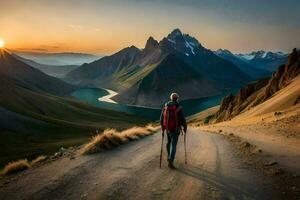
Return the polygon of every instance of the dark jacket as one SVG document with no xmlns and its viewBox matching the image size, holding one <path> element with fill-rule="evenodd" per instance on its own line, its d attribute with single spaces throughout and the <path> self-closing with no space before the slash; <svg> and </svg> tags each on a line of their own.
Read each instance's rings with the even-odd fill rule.
<svg viewBox="0 0 300 200">
<path fill-rule="evenodd" d="M 165 104 L 165 105 L 162 109 L 162 111 L 160 117 L 160 121 L 162 128 L 163 126 L 163 121 L 164 115 L 163 117 L 164 111 L 165 106 L 170 106 L 175 104 L 178 109 L 179 107 L 179 110 L 177 114 L 178 114 L 178 122 L 180 127 L 181 125 L 186 133 L 187 127 L 187 125 L 186 120 L 184 116 L 182 107 L 181 107 L 177 101 L 170 101 Z"/>
</svg>

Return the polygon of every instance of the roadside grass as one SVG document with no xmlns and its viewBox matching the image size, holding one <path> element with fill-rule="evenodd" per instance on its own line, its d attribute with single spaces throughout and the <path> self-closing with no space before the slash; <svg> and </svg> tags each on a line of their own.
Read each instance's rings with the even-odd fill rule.
<svg viewBox="0 0 300 200">
<path fill-rule="evenodd" d="M 5 176 L 15 174 L 19 172 L 27 170 L 32 168 L 48 159 L 48 156 L 41 155 L 30 161 L 27 160 L 29 159 L 22 159 L 15 161 L 10 162 L 4 166 L 4 167 L 0 172 L 0 176 Z"/>
<path fill-rule="evenodd" d="M 37 164 L 41 163 L 47 159 L 49 157 L 42 155 L 40 156 L 39 156 L 30 162 L 30 165 L 33 166 L 37 165 Z"/>
<path fill-rule="evenodd" d="M 82 155 L 86 155 L 95 153 L 99 152 L 103 150 L 107 150 L 127 143 L 130 141 L 137 140 L 146 136 L 148 136 L 154 134 L 158 129 L 159 128 L 154 126 L 150 124 L 144 127 L 133 127 L 120 132 L 115 129 L 108 129 L 104 130 L 101 134 L 96 135 L 91 138 L 90 142 L 83 146 L 84 147 L 80 150 Z"/>
<path fill-rule="evenodd" d="M 155 126 L 151 124 L 146 125 L 148 126 L 142 127 L 134 127 L 127 129 L 123 131 L 118 131 L 115 129 L 106 129 L 101 133 L 96 135 L 91 138 L 90 142 L 84 145 L 80 153 L 83 155 L 91 154 L 99 152 L 103 150 L 107 150 L 129 142 L 135 140 L 154 134 L 158 130 L 158 126 Z M 4 167 L 0 172 L 0 176 L 12 175 L 13 174 L 30 169 L 43 162 L 49 158 L 47 156 L 41 155 L 30 161 L 26 159 L 22 159 L 15 161 L 10 162 L 6 165 Z"/>
<path fill-rule="evenodd" d="M 43 134 L 38 134 L 34 133 L 30 134 L 20 134 L 12 132 L 0 132 L 0 169 L 10 162 L 26 158 L 30 161 L 41 155 L 50 156 L 57 152 L 61 147 L 67 148 L 73 146 L 78 146 L 86 143 L 90 138 L 90 134 L 82 135 L 63 129 L 64 133 L 59 131 L 57 134 L 53 134 L 44 131 Z"/>
<path fill-rule="evenodd" d="M 31 168 L 32 167 L 28 161 L 27 159 L 23 159 L 21 160 L 20 160 L 8 163 L 0 173 L 0 175 L 4 176 L 5 175 L 9 175 L 17 173 Z"/>
</svg>

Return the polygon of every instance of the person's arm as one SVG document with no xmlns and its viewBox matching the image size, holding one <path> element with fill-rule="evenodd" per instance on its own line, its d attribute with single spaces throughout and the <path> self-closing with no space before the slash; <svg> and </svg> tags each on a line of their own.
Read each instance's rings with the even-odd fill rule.
<svg viewBox="0 0 300 200">
<path fill-rule="evenodd" d="M 180 122 L 180 123 L 183 128 L 185 133 L 186 133 L 187 129 L 187 125 L 186 120 L 184 116 L 182 108 L 179 110 Z"/>
</svg>

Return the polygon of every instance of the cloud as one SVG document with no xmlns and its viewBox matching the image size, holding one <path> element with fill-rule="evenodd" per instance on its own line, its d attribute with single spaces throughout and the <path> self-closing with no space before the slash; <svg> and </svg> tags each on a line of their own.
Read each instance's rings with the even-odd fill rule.
<svg viewBox="0 0 300 200">
<path fill-rule="evenodd" d="M 29 50 L 35 51 L 39 51 L 46 52 L 49 50 L 42 48 L 34 48 Z"/>
<path fill-rule="evenodd" d="M 13 51 L 18 52 L 48 52 L 48 50 L 43 48 L 16 48 L 14 49 L 13 50 Z"/>
<path fill-rule="evenodd" d="M 48 48 L 56 49 L 60 48 L 60 46 L 48 45 L 40 45 L 41 48 L 43 48 L 50 49 Z"/>
<path fill-rule="evenodd" d="M 68 28 L 73 29 L 81 30 L 83 27 L 84 26 L 78 25 L 71 24 L 67 25 Z"/>
<path fill-rule="evenodd" d="M 95 32 L 100 32 L 102 30 L 98 28 L 93 28 L 95 29 L 91 29 Z"/>
</svg>

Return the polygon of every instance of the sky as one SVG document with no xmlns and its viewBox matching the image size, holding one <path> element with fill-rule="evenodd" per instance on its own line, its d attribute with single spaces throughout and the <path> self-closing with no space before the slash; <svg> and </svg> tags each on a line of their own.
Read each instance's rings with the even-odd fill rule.
<svg viewBox="0 0 300 200">
<path fill-rule="evenodd" d="M 57 52 L 83 52 L 101 55 L 109 55 L 125 47 L 133 45 L 143 48 L 148 37 L 152 36 L 159 41 L 175 28 L 180 28 L 182 32 L 187 33 L 197 38 L 201 44 L 207 48 L 214 50 L 221 48 L 230 50 L 235 53 L 259 50 L 284 51 L 288 52 L 295 47 L 300 47 L 300 0 L 294 0 L 162 0 L 80 0 L 0 0 L 0 39 L 4 40 L 7 48 L 20 51 Z"/>
</svg>

